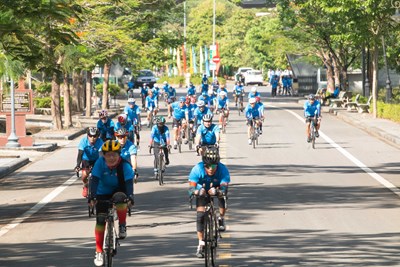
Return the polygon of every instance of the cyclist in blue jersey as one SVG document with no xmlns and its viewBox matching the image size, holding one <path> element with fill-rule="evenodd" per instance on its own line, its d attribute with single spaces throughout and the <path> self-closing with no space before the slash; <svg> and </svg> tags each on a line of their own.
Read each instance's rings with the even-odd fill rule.
<svg viewBox="0 0 400 267">
<path fill-rule="evenodd" d="M 169 111 L 169 114 L 173 113 L 172 114 L 173 121 L 174 141 L 174 149 L 177 149 L 177 142 L 179 135 L 178 130 L 180 126 L 181 128 L 182 133 L 186 133 L 187 121 L 187 112 L 186 114 L 187 107 L 185 101 L 186 103 L 186 98 L 184 97 L 180 97 L 178 102 L 176 102 L 172 103 L 170 109 L 173 111 Z"/>
<path fill-rule="evenodd" d="M 199 125 L 197 129 L 196 134 L 195 143 L 199 149 L 199 153 L 202 154 L 204 151 L 203 146 L 211 146 L 216 145 L 214 146 L 219 147 L 220 137 L 220 129 L 217 125 L 212 123 L 213 115 L 211 114 L 205 114 L 203 117 L 203 124 Z"/>
<path fill-rule="evenodd" d="M 279 84 L 279 77 L 277 75 L 273 75 L 273 76 L 270 83 L 272 88 L 272 89 L 271 93 L 272 97 L 276 97 L 277 93 L 277 91 Z"/>
<path fill-rule="evenodd" d="M 305 102 L 304 107 L 304 115 L 306 119 L 306 126 L 307 142 L 311 142 L 310 132 L 310 128 L 311 120 L 315 118 L 316 116 L 317 120 L 316 131 L 315 136 L 319 138 L 319 131 L 321 124 L 321 106 L 319 101 L 314 98 L 316 97 L 312 94 L 311 93 L 308 97 L 308 101 Z"/>
<path fill-rule="evenodd" d="M 152 89 L 154 95 L 157 99 L 157 102 L 159 102 L 159 97 L 161 93 L 161 89 L 159 88 L 158 84 L 154 84 L 153 88 Z"/>
<path fill-rule="evenodd" d="M 198 245 L 196 255 L 199 259 L 204 257 L 204 248 L 205 244 L 204 239 L 204 227 L 205 207 L 210 199 L 206 197 L 206 195 L 213 196 L 218 196 L 219 211 L 218 224 L 219 231 L 225 231 L 226 229 L 224 217 L 226 213 L 226 208 L 225 197 L 228 192 L 228 188 L 230 181 L 230 176 L 228 168 L 222 163 L 220 161 L 218 149 L 214 147 L 207 148 L 207 149 L 202 157 L 202 161 L 193 167 L 189 175 L 189 194 L 197 196 L 196 201 L 196 225 L 198 241 Z"/>
<path fill-rule="evenodd" d="M 213 90 L 211 89 L 209 89 L 208 92 L 208 106 L 212 112 L 216 109 L 216 96 Z"/>
<path fill-rule="evenodd" d="M 202 81 L 202 85 L 207 85 L 207 89 L 208 89 L 209 79 L 208 81 L 207 74 L 203 74 Z"/>
<path fill-rule="evenodd" d="M 162 90 L 165 94 L 167 92 L 170 87 L 170 86 L 167 81 L 164 81 L 163 84 Z"/>
<path fill-rule="evenodd" d="M 115 133 L 116 139 L 120 144 L 121 146 L 121 152 L 120 154 L 121 158 L 129 162 L 132 166 L 132 168 L 135 174 L 135 180 L 136 182 L 136 177 L 138 177 L 137 168 L 137 147 L 127 138 L 128 134 L 127 130 L 125 128 L 121 128 Z"/>
<path fill-rule="evenodd" d="M 142 87 L 140 88 L 140 92 L 142 103 L 142 108 L 145 109 L 146 105 L 145 107 L 146 98 L 148 95 L 148 93 L 149 89 L 145 83 L 144 83 Z"/>
<path fill-rule="evenodd" d="M 114 201 L 119 223 L 119 233 L 118 238 L 123 239 L 127 237 L 126 228 L 126 218 L 128 206 L 134 205 L 134 192 L 133 183 L 134 173 L 129 162 L 122 159 L 120 155 L 121 147 L 117 141 L 113 140 L 107 140 L 102 146 L 103 157 L 99 158 L 94 165 L 92 172 L 92 177 L 90 187 L 90 206 L 96 206 L 96 224 L 95 228 L 96 250 L 95 258 L 94 262 L 96 266 L 104 266 L 103 242 L 104 240 L 106 218 L 109 205 L 105 200 Z"/>
<path fill-rule="evenodd" d="M 251 128 L 253 125 L 253 119 L 254 119 L 256 123 L 255 127 L 260 127 L 261 123 L 262 116 L 261 112 L 260 107 L 256 105 L 256 99 L 254 98 L 250 98 L 249 100 L 249 104 L 246 106 L 245 111 L 245 115 L 247 120 L 248 132 L 247 130 L 248 136 L 248 144 L 250 145 L 252 144 L 251 135 Z"/>
<path fill-rule="evenodd" d="M 99 157 L 99 152 L 103 143 L 103 142 L 99 137 L 100 132 L 99 132 L 98 128 L 94 127 L 89 127 L 87 130 L 87 135 L 81 139 L 78 145 L 78 149 L 77 162 L 75 169 L 76 173 L 80 171 L 78 170 L 82 170 L 82 175 L 83 187 L 82 196 L 87 198 L 88 190 L 88 178 L 91 169 L 94 165 L 96 161 Z"/>
<path fill-rule="evenodd" d="M 262 124 L 265 118 L 265 114 L 264 113 L 265 107 L 263 103 L 262 104 L 261 99 L 258 95 L 256 98 L 255 96 L 256 102 L 256 107 L 259 109 L 260 117 L 259 127 L 260 131 L 259 132 L 261 136 L 262 133 Z"/>
<path fill-rule="evenodd" d="M 227 92 L 223 91 L 222 90 L 219 94 L 218 98 L 216 100 L 216 105 L 217 109 L 216 110 L 218 114 L 219 112 L 219 124 L 220 128 L 222 128 L 223 120 L 225 116 L 225 121 L 228 121 L 229 115 L 229 100 L 227 96 Z"/>
<path fill-rule="evenodd" d="M 158 170 L 157 161 L 157 156 L 159 152 L 160 146 L 163 149 L 165 157 L 165 165 L 169 165 L 170 164 L 169 157 L 169 148 L 171 147 L 170 142 L 170 135 L 169 128 L 165 125 L 166 121 L 164 117 L 160 116 L 156 118 L 156 125 L 154 125 L 151 131 L 150 138 L 150 142 L 149 147 L 153 146 L 154 158 L 154 172 L 156 177 L 156 175 Z"/>
<path fill-rule="evenodd" d="M 217 77 L 215 77 L 212 83 L 212 86 L 211 86 L 214 92 L 216 92 L 218 89 L 220 85 L 218 80 Z"/>
<path fill-rule="evenodd" d="M 216 94 L 218 95 L 222 92 L 226 92 L 226 94 L 228 94 L 228 90 L 226 88 L 225 84 L 221 84 L 221 86 L 217 89 Z"/>
<path fill-rule="evenodd" d="M 189 125 L 189 129 L 190 129 L 189 133 L 193 135 L 192 136 L 194 139 L 195 131 L 195 113 L 194 113 L 197 108 L 196 100 L 196 96 L 190 98 L 190 102 L 188 104 L 186 101 L 187 109 L 187 117 Z M 189 137 L 188 135 L 187 140 Z"/>
<path fill-rule="evenodd" d="M 151 124 L 150 123 L 150 119 L 152 113 L 154 117 L 157 115 L 158 109 L 158 103 L 157 98 L 153 91 L 151 90 L 148 91 L 148 95 L 146 98 L 147 119 L 147 125 Z"/>
<path fill-rule="evenodd" d="M 133 127 L 133 131 L 129 132 L 128 130 L 128 139 L 133 142 L 134 138 L 133 136 L 135 133 L 136 137 L 136 146 L 139 146 L 140 140 L 140 132 L 141 118 L 140 113 L 141 111 L 139 106 L 135 104 L 135 99 L 133 98 L 129 98 L 128 101 L 128 105 L 124 107 L 124 112 L 127 116 L 128 120 L 132 121 Z"/>
<path fill-rule="evenodd" d="M 202 123 L 203 116 L 206 114 L 212 114 L 210 109 L 207 107 L 206 106 L 204 101 L 203 100 L 199 100 L 196 105 L 197 105 L 197 107 L 194 111 L 194 120 L 196 128 L 197 129 Z"/>
<path fill-rule="evenodd" d="M 110 140 L 114 138 L 114 122 L 108 117 L 108 113 L 107 110 L 101 110 L 99 113 L 99 119 L 97 123 L 97 128 L 99 129 L 100 133 L 100 137 L 103 141 Z"/>
<path fill-rule="evenodd" d="M 236 84 L 233 90 L 234 99 L 235 103 L 235 106 L 237 106 L 239 98 L 242 98 L 242 101 L 245 93 L 245 92 L 243 84 L 241 82 L 237 82 L 237 86 Z"/>
<path fill-rule="evenodd" d="M 189 87 L 187 89 L 187 96 L 192 97 L 196 95 L 196 87 L 192 84 L 194 83 L 190 82 Z"/>
<path fill-rule="evenodd" d="M 248 95 L 248 99 L 253 98 L 257 97 L 255 96 L 260 96 L 260 94 L 257 90 L 257 88 L 253 86 L 251 89 L 251 90 Z"/>
</svg>

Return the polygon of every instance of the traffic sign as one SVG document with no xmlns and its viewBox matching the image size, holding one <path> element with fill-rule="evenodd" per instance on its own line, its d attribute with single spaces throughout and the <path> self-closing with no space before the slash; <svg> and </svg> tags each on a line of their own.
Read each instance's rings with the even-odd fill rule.
<svg viewBox="0 0 400 267">
<path fill-rule="evenodd" d="M 212 59 L 213 62 L 215 63 L 219 63 L 220 61 L 220 57 L 218 56 L 214 56 Z"/>
</svg>

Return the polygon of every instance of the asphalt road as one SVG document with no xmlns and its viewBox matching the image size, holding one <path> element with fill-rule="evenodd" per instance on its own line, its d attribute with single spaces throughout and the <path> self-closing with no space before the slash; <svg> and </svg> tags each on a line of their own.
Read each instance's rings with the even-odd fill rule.
<svg viewBox="0 0 400 267">
<path fill-rule="evenodd" d="M 287 98 L 279 98 L 265 104 L 267 108 L 263 134 L 256 150 L 247 144 L 245 120 L 232 108 L 229 124 L 221 146 L 221 154 L 230 171 L 232 180 L 227 217 L 227 230 L 223 235 L 218 252 L 219 267 L 228 266 L 400 266 L 400 225 L 400 205 L 398 189 L 390 185 L 400 186 L 398 160 L 400 156 L 399 150 L 331 116 L 324 116 L 321 131 L 315 150 L 306 142 L 305 127 L 302 117 L 302 107 Z M 78 138 L 62 148 L 0 181 L 0 266 L 93 266 L 95 218 L 88 218 L 84 199 L 80 197 L 82 184 L 73 174 L 77 149 Z M 191 169 L 200 159 L 185 146 L 183 153 L 172 151 L 170 167 L 166 170 L 165 185 L 160 187 L 152 175 L 153 158 L 147 150 L 149 132 L 145 128 L 142 134 L 142 149 L 139 153 L 140 181 L 135 187 L 136 203 L 133 214 L 128 220 L 128 238 L 122 242 L 115 260 L 115 266 L 203 266 L 204 262 L 194 256 L 197 243 L 195 232 L 195 211 L 188 208 L 187 177 Z M 267 88 L 261 87 L 262 95 L 267 93 Z"/>
</svg>

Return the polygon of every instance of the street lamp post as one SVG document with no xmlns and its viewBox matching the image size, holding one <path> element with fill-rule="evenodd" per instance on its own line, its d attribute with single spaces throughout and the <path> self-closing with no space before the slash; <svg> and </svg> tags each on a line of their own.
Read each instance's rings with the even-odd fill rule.
<svg viewBox="0 0 400 267">
<path fill-rule="evenodd" d="M 390 102 L 390 101 L 392 97 L 392 91 L 391 82 L 390 78 L 388 65 L 387 60 L 385 44 L 384 36 L 382 34 L 382 42 L 384 58 L 385 65 L 387 77 L 386 82 L 386 103 Z"/>
<path fill-rule="evenodd" d="M 19 139 L 17 135 L 16 136 L 15 123 L 15 101 L 14 86 L 14 82 L 12 78 L 10 83 L 11 103 L 11 130 L 10 134 L 8 138 L 8 142 L 6 143 L 6 147 L 19 147 L 21 146 L 18 142 Z"/>
<path fill-rule="evenodd" d="M 216 0 L 213 0 L 213 45 L 215 45 L 215 32 L 216 16 Z M 215 77 L 215 70 L 212 71 L 213 81 Z"/>
</svg>

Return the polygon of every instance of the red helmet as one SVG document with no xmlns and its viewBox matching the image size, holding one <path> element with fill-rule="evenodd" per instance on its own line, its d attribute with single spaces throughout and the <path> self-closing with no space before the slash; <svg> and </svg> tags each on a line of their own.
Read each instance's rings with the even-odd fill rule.
<svg viewBox="0 0 400 267">
<path fill-rule="evenodd" d="M 189 105 L 190 103 L 190 98 L 191 97 L 187 96 L 185 102 L 185 104 Z"/>
<path fill-rule="evenodd" d="M 258 96 L 255 97 L 256 101 L 256 102 L 260 102 L 261 100 L 262 99 Z"/>
<path fill-rule="evenodd" d="M 118 116 L 118 122 L 122 124 L 125 124 L 127 120 L 127 115 L 126 114 L 122 114 Z"/>
</svg>

